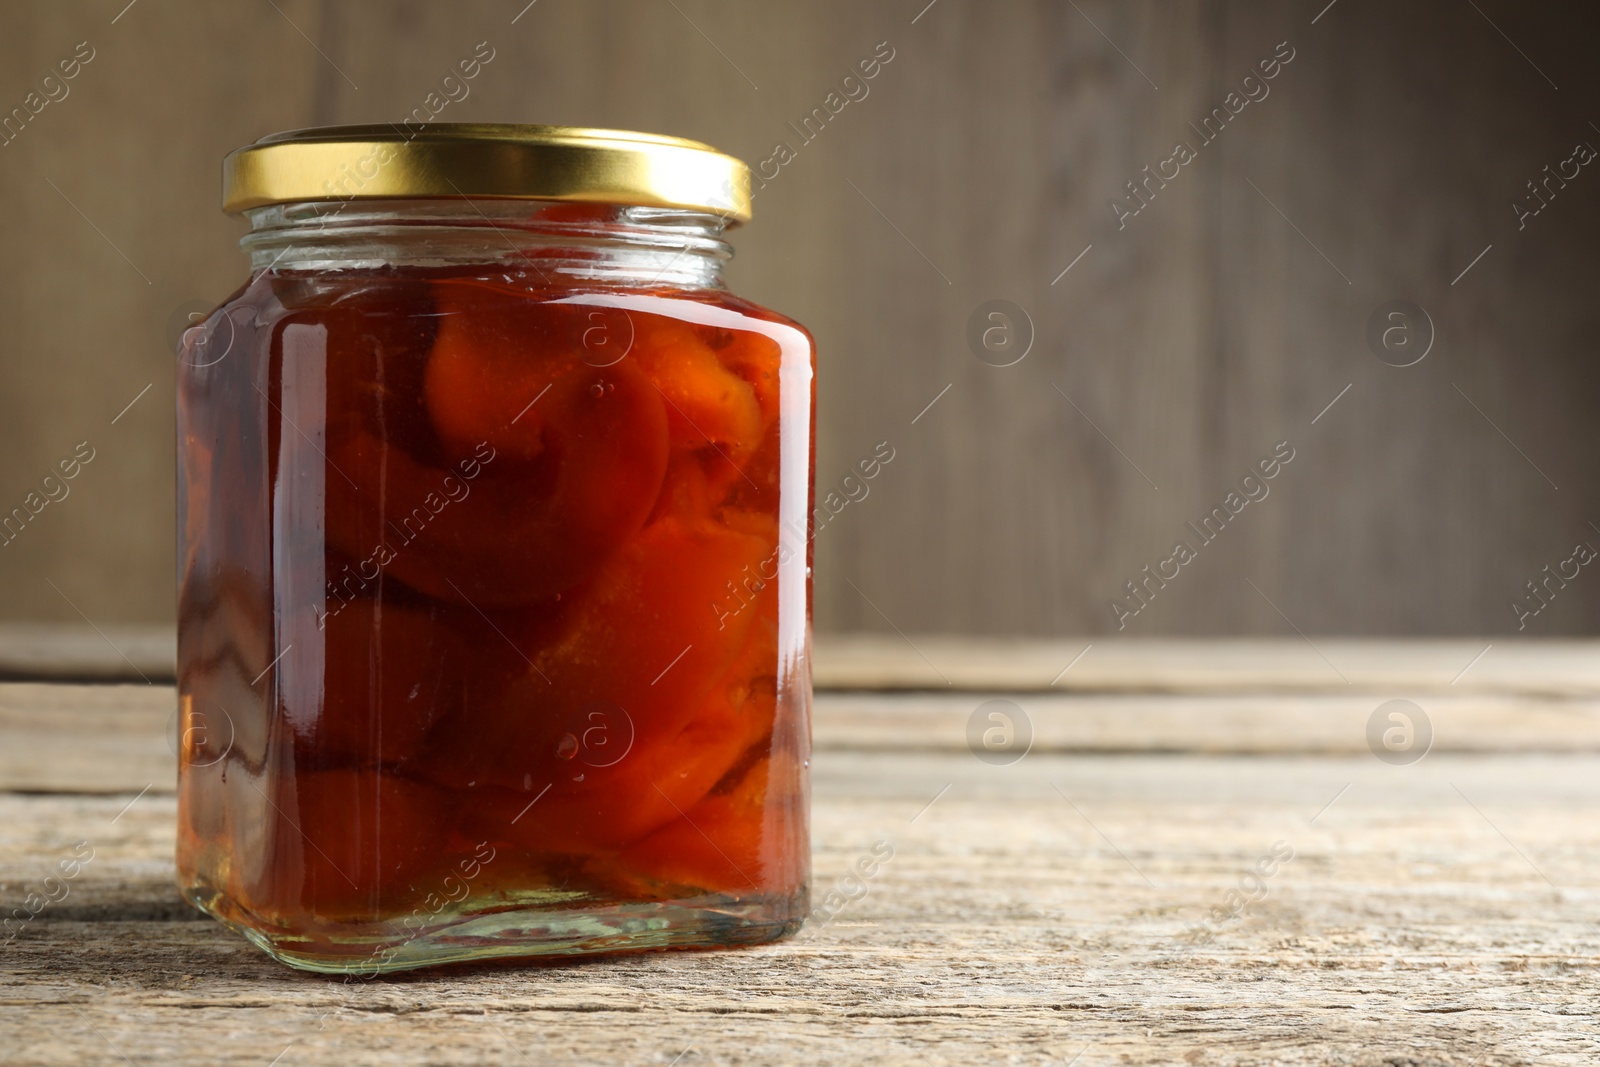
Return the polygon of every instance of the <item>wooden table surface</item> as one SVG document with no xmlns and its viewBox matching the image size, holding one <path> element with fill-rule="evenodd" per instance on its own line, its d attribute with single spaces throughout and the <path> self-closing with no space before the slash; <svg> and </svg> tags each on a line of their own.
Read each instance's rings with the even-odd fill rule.
<svg viewBox="0 0 1600 1067">
<path fill-rule="evenodd" d="M 14 909 L 80 841 L 94 852 L 68 891 L 0 945 L 0 1064 L 659 1064 L 858 1063 L 1241 1064 L 1499 1067 L 1600 1062 L 1600 644 L 1556 643 L 1281 641 L 1097 643 L 1064 673 L 1085 643 L 840 640 L 819 643 L 814 772 L 815 899 L 822 900 L 857 858 L 887 842 L 894 852 L 860 897 L 789 942 L 734 952 L 651 954 L 562 964 L 425 973 L 351 983 L 289 970 L 186 906 L 173 888 L 173 759 L 164 735 L 174 706 L 163 638 L 121 634 L 117 659 L 85 642 L 13 642 L 1 670 L 0 700 L 0 907 Z M 1032 749 L 1010 766 L 988 765 L 968 750 L 968 716 L 997 695 L 1022 707 L 1032 725 Z M 1411 699 L 1432 724 L 1433 746 L 1420 761 L 1394 766 L 1369 751 L 1366 725 L 1380 703 Z M 94 685 L 36 680 L 62 671 L 101 680 Z"/>
</svg>

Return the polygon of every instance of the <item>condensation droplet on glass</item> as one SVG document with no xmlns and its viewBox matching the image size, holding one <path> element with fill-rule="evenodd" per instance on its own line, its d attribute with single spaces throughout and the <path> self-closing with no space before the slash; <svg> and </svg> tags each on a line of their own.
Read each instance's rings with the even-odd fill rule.
<svg viewBox="0 0 1600 1067">
<path fill-rule="evenodd" d="M 579 739 L 570 732 L 563 735 L 556 748 L 556 756 L 561 759 L 568 760 L 574 758 L 579 749 Z"/>
<path fill-rule="evenodd" d="M 531 791 L 532 778 L 531 773 L 527 773 L 524 778 L 524 791 Z"/>
<path fill-rule="evenodd" d="M 590 389 L 591 395 L 598 399 L 603 397 L 605 393 L 605 387 L 603 383 L 597 382 Z"/>
</svg>

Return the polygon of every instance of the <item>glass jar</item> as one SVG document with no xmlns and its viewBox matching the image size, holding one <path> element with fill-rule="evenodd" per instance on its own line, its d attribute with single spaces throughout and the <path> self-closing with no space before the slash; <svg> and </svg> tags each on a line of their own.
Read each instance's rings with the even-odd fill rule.
<svg viewBox="0 0 1600 1067">
<path fill-rule="evenodd" d="M 278 135 L 232 154 L 225 166 L 225 208 L 249 216 L 250 281 L 183 338 L 178 351 L 179 733 L 178 878 L 187 898 L 282 961 L 310 970 L 372 973 L 462 960 L 766 942 L 796 930 L 808 908 L 809 627 L 814 345 L 803 328 L 724 289 L 725 231 L 750 215 L 745 165 L 694 142 L 605 130 L 437 124 L 421 131 L 344 126 Z"/>
</svg>

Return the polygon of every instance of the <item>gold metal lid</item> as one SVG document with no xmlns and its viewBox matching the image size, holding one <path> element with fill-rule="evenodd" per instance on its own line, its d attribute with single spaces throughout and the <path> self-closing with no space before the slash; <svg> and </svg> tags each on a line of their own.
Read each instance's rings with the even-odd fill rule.
<svg viewBox="0 0 1600 1067">
<path fill-rule="evenodd" d="M 751 218 L 750 174 L 746 164 L 698 141 L 636 132 L 544 125 L 433 123 L 419 130 L 391 124 L 353 125 L 302 129 L 270 135 L 227 155 L 223 165 L 223 209 L 230 213 L 287 202 L 433 198 L 514 198 L 685 208 L 715 212 L 738 224 Z"/>
</svg>

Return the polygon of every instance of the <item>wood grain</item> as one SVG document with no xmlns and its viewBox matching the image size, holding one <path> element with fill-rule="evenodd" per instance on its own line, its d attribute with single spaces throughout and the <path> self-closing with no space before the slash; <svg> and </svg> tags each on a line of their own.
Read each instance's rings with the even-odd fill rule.
<svg viewBox="0 0 1600 1067">
<path fill-rule="evenodd" d="M 825 902 L 858 858 L 886 842 L 895 852 L 856 898 L 783 944 L 735 952 L 649 954 L 566 964 L 469 968 L 347 984 L 286 969 L 181 902 L 173 885 L 172 757 L 164 737 L 173 691 L 160 685 L 0 684 L 0 904 L 17 908 L 79 841 L 95 853 L 66 894 L 0 944 L 0 1056 L 7 1064 L 479 1064 L 1019 1063 L 1108 1067 L 1204 1064 L 1300 1067 L 1521 1067 L 1594 1063 L 1600 950 L 1600 715 L 1580 644 L 1518 645 L 1481 676 L 1498 646 L 1452 688 L 1440 672 L 1473 656 L 1475 642 L 1438 642 L 1401 650 L 1350 642 L 1329 652 L 1369 689 L 1343 685 L 1282 642 L 1163 643 L 1106 655 L 1095 688 L 1051 694 L 999 686 L 1032 720 L 1035 746 L 1010 766 L 983 764 L 967 750 L 965 722 L 985 691 L 835 691 L 818 694 L 813 767 L 814 900 Z M 1415 764 L 1393 767 L 1365 752 L 1364 727 L 1377 688 L 1396 680 L 1412 683 L 1436 730 L 1435 748 Z M 952 664 L 993 664 L 986 648 L 939 648 Z"/>
<path fill-rule="evenodd" d="M 1270 638 L 1266 639 L 1024 639 L 915 634 L 839 634 L 818 636 L 815 645 L 817 686 L 829 689 L 1139 692 L 1203 693 L 1348 691 L 1403 696 L 1414 693 L 1508 693 L 1554 697 L 1600 697 L 1600 645 L 1590 641 L 1550 641 L 1415 639 Z"/>
<path fill-rule="evenodd" d="M 1600 696 L 1600 645 L 1592 641 L 1413 639 L 1270 638 L 1042 639 L 859 633 L 818 634 L 814 641 L 814 681 L 821 690 L 954 690 L 993 692 L 1318 692 L 1342 684 L 1351 692 L 1401 695 L 1420 693 L 1506 693 L 1555 698 Z M 171 682 L 175 663 L 175 632 L 166 625 L 0 624 L 0 680 Z"/>
<path fill-rule="evenodd" d="M 820 341 L 818 482 L 826 492 L 885 439 L 897 459 L 816 538 L 818 630 L 1095 635 L 1116 630 L 1108 605 L 1279 440 L 1299 450 L 1272 490 L 1131 624 L 1136 634 L 1512 633 L 1511 597 L 1593 531 L 1597 495 L 1593 303 L 1584 288 L 1600 228 L 1600 195 L 1577 180 L 1521 231 L 1509 206 L 1530 180 L 1593 132 L 1583 105 L 1600 85 L 1588 51 L 1600 15 L 1561 4 L 1315 2 L 1051 3 L 1046 0 L 742 3 L 727 0 L 349 5 L 322 0 L 188 7 L 75 1 L 7 8 L 0 40 L 0 101 L 10 108 L 81 39 L 98 57 L 0 156 L 0 317 L 7 325 L 0 371 L 0 514 L 17 504 L 79 440 L 99 449 L 67 500 L 48 506 L 0 556 L 1 615 L 15 619 L 170 621 L 172 610 L 172 363 L 166 334 L 175 311 L 222 298 L 244 275 L 237 224 L 217 211 L 217 164 L 224 153 L 267 132 L 320 123 L 393 120 L 413 110 L 458 58 L 488 40 L 497 56 L 444 119 L 558 122 L 651 129 L 702 138 L 758 162 L 882 40 L 896 58 L 757 198 L 757 221 L 737 236 L 734 288 L 809 324 Z M 1297 51 L 1270 89 L 1120 230 L 1106 204 L 1158 160 L 1283 40 Z M 1416 368 L 1381 365 L 1362 340 L 1369 313 L 1393 297 L 1419 301 L 1434 319 L 1438 343 Z M 1022 305 L 1036 329 L 1033 351 L 1015 368 L 980 364 L 963 339 L 973 309 L 996 297 Z M 1600 581 L 1580 579 L 1529 625 L 1539 635 L 1591 633 L 1600 617 Z"/>
<path fill-rule="evenodd" d="M 173 680 L 176 658 L 176 633 L 172 625 L 108 624 L 98 627 L 83 624 L 84 623 L 0 622 L 0 679 L 54 679 L 157 682 Z"/>
<path fill-rule="evenodd" d="M 1367 721 L 1384 698 L 1312 692 L 1285 694 L 1240 693 L 1160 694 L 925 693 L 917 694 L 821 692 L 814 702 L 814 746 L 820 751 L 892 754 L 967 751 L 969 718 L 990 699 L 1009 699 L 1007 713 L 1025 722 L 1033 753 L 1151 754 L 1156 753 L 1348 755 L 1368 752 Z M 175 786 L 175 692 L 170 686 L 83 686 L 13 683 L 0 685 L 0 790 L 87 793 L 170 793 Z M 1432 753 L 1600 753 L 1600 700 L 1463 693 L 1418 697 L 1432 732 Z"/>
<path fill-rule="evenodd" d="M 72 842 L 90 841 L 96 856 L 64 902 L 42 913 L 0 952 L 0 1006 L 8 1063 L 206 1063 L 483 1063 L 938 1063 L 1229 1064 L 1492 1067 L 1593 1063 L 1597 953 L 1595 885 L 1600 807 L 1596 757 L 1432 757 L 1411 768 L 1386 767 L 1369 758 L 1031 757 L 1010 768 L 984 767 L 966 754 L 885 756 L 824 751 L 815 762 L 816 885 L 825 893 L 876 840 L 891 841 L 896 855 L 837 920 L 785 944 L 734 953 L 664 954 L 532 968 L 491 968 L 346 985 L 282 968 L 219 926 L 186 913 L 171 886 L 172 797 L 126 797 L 0 796 L 0 892 L 16 900 Z M 1267 882 L 1266 895 L 1196 948 L 1185 935 L 1276 842 L 1295 851 Z"/>
<path fill-rule="evenodd" d="M 1316 648 L 1289 640 L 1167 640 L 1077 643 L 966 640 L 919 635 L 915 647 L 899 636 L 853 635 L 817 640 L 814 737 L 817 748 L 861 751 L 962 750 L 968 721 L 981 702 L 1009 698 L 1029 717 L 1035 749 L 1044 752 L 1358 753 L 1366 749 L 1365 722 L 1388 699 L 1414 699 L 1432 722 L 1434 748 L 1442 752 L 1600 751 L 1600 657 L 1590 642 L 1319 641 Z M 12 742 L 0 748 L 0 789 L 52 791 L 169 791 L 173 781 L 175 692 L 169 683 L 128 682 L 130 663 L 77 630 L 28 632 L 14 641 L 0 628 L 0 666 L 30 667 L 59 678 L 76 666 L 88 676 L 124 684 L 0 683 L 0 728 Z M 142 629 L 118 633 L 123 652 L 141 652 L 152 677 L 162 679 L 158 664 L 170 651 L 170 631 Z"/>
</svg>

